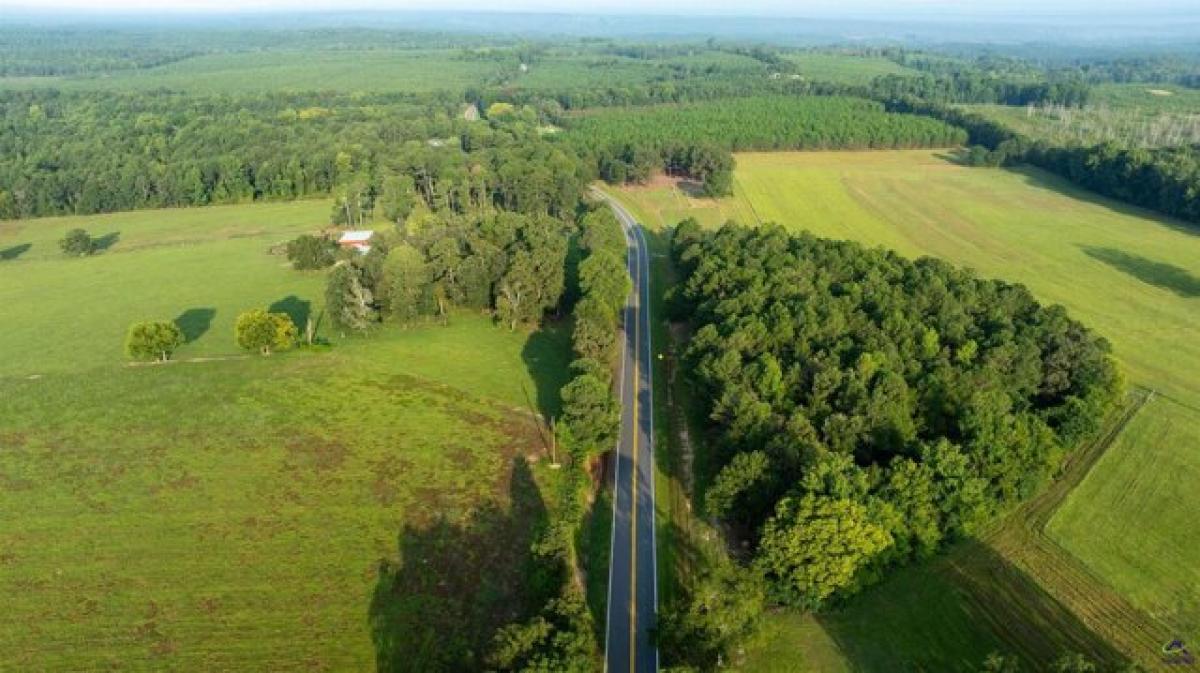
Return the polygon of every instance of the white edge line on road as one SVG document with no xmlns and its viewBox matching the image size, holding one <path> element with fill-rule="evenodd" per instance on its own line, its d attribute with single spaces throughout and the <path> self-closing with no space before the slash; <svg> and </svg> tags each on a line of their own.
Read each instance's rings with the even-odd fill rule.
<svg viewBox="0 0 1200 673">
<path fill-rule="evenodd" d="M 613 505 L 610 534 L 609 578 L 606 605 L 606 630 L 604 664 L 604 671 L 608 671 L 608 650 L 611 639 L 611 623 L 613 572 L 614 567 L 613 554 L 617 524 L 617 507 L 619 492 L 619 469 L 621 434 L 619 430 L 617 440 L 614 448 Z M 620 405 L 623 411 L 625 403 L 625 375 L 629 349 L 628 340 L 629 316 L 632 306 L 628 297 L 625 309 L 626 319 L 622 331 L 623 336 L 619 399 Z M 626 235 L 627 244 L 632 244 L 628 231 L 623 227 L 623 231 Z M 627 268 L 629 255 L 627 251 Z"/>
<path fill-rule="evenodd" d="M 657 614 L 659 605 L 658 594 L 658 579 L 656 525 L 656 471 L 653 400 L 654 390 L 654 363 L 651 345 L 652 336 L 650 286 L 649 252 L 647 243 L 640 227 L 634 229 L 642 242 L 641 246 L 645 267 L 646 329 L 647 327 L 646 344 L 647 356 L 649 361 L 648 374 L 650 394 L 650 411 L 649 415 L 651 471 L 651 500 L 652 564 L 653 565 L 655 622 L 657 627 Z M 655 672 L 659 667 L 659 650 L 654 644 Z"/>
</svg>

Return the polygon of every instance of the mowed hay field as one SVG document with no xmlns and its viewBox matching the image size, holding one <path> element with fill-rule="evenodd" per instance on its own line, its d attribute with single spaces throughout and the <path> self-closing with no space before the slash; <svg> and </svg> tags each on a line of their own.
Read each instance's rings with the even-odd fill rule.
<svg viewBox="0 0 1200 673">
<path fill-rule="evenodd" d="M 822 235 L 889 247 L 909 256 L 934 255 L 977 269 L 982 275 L 1024 283 L 1043 301 L 1059 303 L 1112 341 L 1116 355 L 1132 385 L 1156 391 L 1057 511 L 1044 513 L 1033 543 L 1004 535 L 954 551 L 937 567 L 909 570 L 821 621 L 826 639 L 792 637 L 814 627 L 809 619 L 779 626 L 781 637 L 805 661 L 834 661 L 833 650 L 845 658 L 836 666 L 810 666 L 822 670 L 846 666 L 878 671 L 897 665 L 934 670 L 961 669 L 994 649 L 1021 652 L 1027 659 L 1047 650 L 1023 645 L 1038 635 L 986 619 L 988 596 L 1000 603 L 1045 603 L 1026 618 L 1073 631 L 1056 646 L 1075 645 L 1111 657 L 1093 637 L 1115 638 L 1113 617 L 1137 634 L 1117 644 L 1121 656 L 1152 666 L 1159 658 L 1152 645 L 1159 634 L 1200 637 L 1200 620 L 1192 607 L 1200 602 L 1200 547 L 1180 542 L 1181 526 L 1200 509 L 1200 491 L 1185 485 L 1200 482 L 1200 347 L 1193 337 L 1200 325 L 1200 231 L 1091 195 L 1041 171 L 966 168 L 940 151 L 739 154 L 734 197 L 714 201 L 690 198 L 685 190 L 666 182 L 622 190 L 621 195 L 650 226 L 664 226 L 690 215 L 712 226 L 731 218 L 747 223 L 775 221 Z M 960 606 L 951 610 L 905 610 L 902 606 L 938 597 Z M 750 670 L 804 670 L 776 661 Z M 767 653 L 789 648 L 777 641 L 764 646 Z M 971 635 L 945 636 L 966 629 Z"/>
<path fill-rule="evenodd" d="M 845 54 L 817 52 L 798 52 L 784 55 L 784 58 L 797 66 L 798 74 L 807 79 L 821 81 L 828 81 L 849 84 L 869 84 L 874 78 L 890 74 L 914 76 L 919 72 L 885 58 Z"/>
<path fill-rule="evenodd" d="M 354 92 L 362 91 L 419 92 L 458 90 L 480 83 L 500 70 L 500 64 L 494 61 L 462 59 L 458 50 L 438 50 L 371 49 L 367 50 L 292 50 L 206 54 L 147 69 L 122 71 L 98 76 L 26 77 L 0 78 L 0 88 L 21 89 L 51 87 L 66 90 L 146 91 L 163 88 L 201 94 L 230 93 L 252 93 L 264 91 L 321 91 Z"/>
<path fill-rule="evenodd" d="M 331 337 L 332 348 L 241 358 L 233 345 L 232 320 L 238 310 L 296 297 L 284 306 L 319 312 L 321 276 L 293 271 L 266 252 L 276 240 L 319 229 L 329 213 L 326 202 L 165 211 L 0 224 L 0 252 L 31 243 L 21 254 L 0 260 L 4 332 L 0 395 L 0 587 L 6 597 L 0 639 L 4 670 L 364 670 L 422 658 L 435 651 L 479 651 L 495 626 L 528 608 L 522 581 L 533 534 L 549 507 L 555 473 L 536 460 L 545 449 L 533 409 L 552 410 L 570 349 L 565 328 L 526 333 L 497 329 L 482 315 L 454 315 L 450 326 L 384 330 L 367 338 Z M 215 307 L 211 322 L 171 365 L 127 366 L 119 346 L 130 318 L 173 317 L 196 307 Z M 63 260 L 52 246 L 63 229 L 77 225 L 122 236 L 92 259 Z"/>
</svg>

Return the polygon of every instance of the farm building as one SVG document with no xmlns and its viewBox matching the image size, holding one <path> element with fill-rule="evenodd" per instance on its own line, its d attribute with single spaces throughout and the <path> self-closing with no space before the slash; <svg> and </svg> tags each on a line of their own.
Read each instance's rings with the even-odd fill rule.
<svg viewBox="0 0 1200 673">
<path fill-rule="evenodd" d="M 356 250 L 362 254 L 366 254 L 371 248 L 370 242 L 374 234 L 373 230 L 353 230 L 344 232 L 338 240 L 338 244 L 343 248 Z"/>
</svg>

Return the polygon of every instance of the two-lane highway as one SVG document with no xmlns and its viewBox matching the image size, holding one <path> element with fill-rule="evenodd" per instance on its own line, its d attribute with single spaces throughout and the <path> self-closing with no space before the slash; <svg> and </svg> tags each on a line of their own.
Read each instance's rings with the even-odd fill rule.
<svg viewBox="0 0 1200 673">
<path fill-rule="evenodd" d="M 620 434 L 614 462 L 614 515 L 610 561 L 605 668 L 608 673 L 650 673 L 658 670 L 658 653 L 650 637 L 657 613 L 657 579 L 655 525 L 652 395 L 652 364 L 650 336 L 649 254 L 643 233 L 634 218 L 617 203 L 607 200 L 624 229 L 628 245 L 628 269 L 634 285 L 624 313 L 624 338 L 621 375 L 619 382 L 622 413 Z"/>
</svg>

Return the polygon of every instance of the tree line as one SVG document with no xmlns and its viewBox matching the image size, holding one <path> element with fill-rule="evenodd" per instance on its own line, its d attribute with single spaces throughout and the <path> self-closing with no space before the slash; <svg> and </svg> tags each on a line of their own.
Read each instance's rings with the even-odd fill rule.
<svg viewBox="0 0 1200 673">
<path fill-rule="evenodd" d="M 566 209 L 578 198 L 580 174 L 570 158 L 536 137 L 536 114 L 472 123 L 461 118 L 462 103 L 454 96 L 347 96 L 335 94 L 204 96 L 182 96 L 161 91 L 134 95 L 107 93 L 70 94 L 42 91 L 0 94 L 0 218 L 89 213 L 172 206 L 191 206 L 333 195 L 341 201 L 346 220 L 358 217 L 378 196 L 401 201 L 416 193 L 432 208 L 447 204 L 461 211 L 487 203 L 524 212 Z"/>
<path fill-rule="evenodd" d="M 1079 79 L 1025 81 L 1002 78 L 969 70 L 953 72 L 938 76 L 923 74 L 917 77 L 891 74 L 876 78 L 870 85 L 872 98 L 887 99 L 911 96 L 942 103 L 995 104 L 1022 106 L 1032 104 L 1057 104 L 1073 107 L 1080 107 L 1088 102 L 1091 88 Z"/>
<path fill-rule="evenodd" d="M 789 233 L 774 224 L 753 230 L 730 224 L 708 234 L 690 219 L 673 231 L 672 253 L 685 278 L 671 299 L 675 313 L 689 316 L 695 330 L 684 359 L 708 418 L 716 467 L 701 498 L 705 512 L 726 522 L 750 547 L 745 565 L 715 570 L 690 602 L 672 606 L 664 623 L 666 641 L 686 660 L 706 668 L 737 641 L 728 637 L 744 630 L 765 602 L 816 611 L 882 578 L 893 567 L 936 554 L 947 542 L 972 535 L 993 518 L 1040 490 L 1072 449 L 1094 433 L 1120 393 L 1120 380 L 1105 341 L 1074 320 L 1060 306 L 1041 307 L 1024 287 L 982 278 L 933 258 L 909 261 L 890 251 Z M 697 635 L 709 634 L 707 649 L 696 644 Z"/>
<path fill-rule="evenodd" d="M 612 373 L 618 352 L 616 332 L 631 283 L 625 263 L 626 251 L 624 235 L 612 212 L 603 206 L 591 209 L 581 218 L 578 239 L 581 257 L 578 267 L 579 298 L 574 307 L 572 338 L 576 359 L 571 366 L 573 377 L 561 392 L 562 412 L 554 428 L 557 442 L 570 458 L 564 466 L 557 507 L 534 549 L 545 575 L 553 579 L 545 607 L 531 619 L 506 626 L 496 636 L 488 664 L 500 671 L 556 671 L 587 673 L 598 668 L 594 625 L 572 573 L 580 562 L 577 546 L 578 532 L 585 519 L 589 493 L 592 488 L 591 473 L 599 457 L 614 446 L 619 429 L 620 407 L 613 391 Z"/>
<path fill-rule="evenodd" d="M 950 146 L 963 143 L 968 135 L 960 129 L 928 117 L 888 113 L 882 104 L 864 99 L 835 96 L 787 98 L 779 96 L 728 99 L 703 103 L 592 111 L 568 117 L 569 141 L 594 164 L 599 177 L 613 183 L 646 181 L 657 170 L 686 175 L 703 182 L 707 192 L 716 196 L 730 191 L 733 162 L 730 152 L 752 150 L 858 149 Z"/>
<path fill-rule="evenodd" d="M 891 101 L 901 96 L 943 97 L 915 79 L 880 80 L 868 87 L 807 81 L 764 70 L 760 75 L 727 72 L 581 90 L 534 90 L 494 87 L 455 93 L 350 95 L 337 93 L 189 95 L 160 91 L 138 93 L 33 91 L 0 93 L 0 218 L 98 213 L 143 208 L 202 205 L 334 195 L 347 225 L 372 214 L 375 200 L 417 191 L 426 202 L 449 201 L 462 211 L 487 199 L 509 209 L 531 211 L 530 190 L 548 194 L 549 188 L 530 185 L 572 174 L 565 158 L 549 156 L 548 146 L 598 155 L 586 162 L 584 178 L 601 173 L 609 180 L 640 179 L 652 165 L 700 178 L 715 195 L 726 191 L 730 150 L 930 146 L 961 143 L 959 133 L 945 125 L 893 115 L 855 96 Z M 463 98 L 487 109 L 497 102 L 510 103 L 513 113 L 476 123 L 462 118 Z M 538 125 L 547 121 L 580 128 L 580 144 L 538 138 Z M 575 116 L 573 108 L 642 105 L 638 110 L 606 110 Z M 770 52 L 757 48 L 736 52 L 770 62 Z M 637 142 L 621 142 L 624 133 Z"/>
<path fill-rule="evenodd" d="M 1195 223 L 1200 223 L 1200 191 L 1195 188 L 1200 182 L 1200 148 L 1189 146 L 1150 148 L 1130 148 L 1111 143 L 1095 145 L 1057 145 L 1030 138 L 972 112 L 920 101 L 904 100 L 894 102 L 890 107 L 895 110 L 931 115 L 967 130 L 971 146 L 967 161 L 973 165 L 997 166 L 1027 163 L 1049 171 L 1102 195 Z"/>
</svg>

